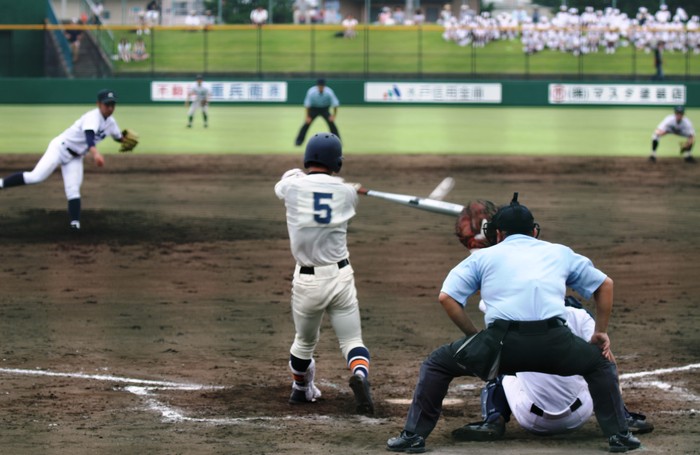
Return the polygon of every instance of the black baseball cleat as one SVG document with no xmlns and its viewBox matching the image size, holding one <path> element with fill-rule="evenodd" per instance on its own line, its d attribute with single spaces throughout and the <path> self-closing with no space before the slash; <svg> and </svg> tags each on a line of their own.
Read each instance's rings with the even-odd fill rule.
<svg viewBox="0 0 700 455">
<path fill-rule="evenodd" d="M 640 440 L 635 437 L 630 431 L 623 433 L 618 433 L 614 435 L 609 438 L 609 452 L 618 453 L 622 453 L 639 448 L 641 444 Z"/>
<path fill-rule="evenodd" d="M 425 452 L 425 439 L 421 436 L 416 434 L 408 435 L 406 431 L 402 431 L 399 436 L 388 439 L 386 449 L 394 452 L 417 453 L 421 453 Z"/>
<path fill-rule="evenodd" d="M 505 422 L 501 416 L 494 422 L 477 422 L 468 424 L 452 431 L 452 437 L 457 440 L 462 441 L 491 441 L 501 439 L 505 432 Z"/>
<path fill-rule="evenodd" d="M 356 374 L 351 377 L 349 381 L 349 384 L 354 393 L 356 404 L 356 412 L 359 414 L 370 415 L 374 414 L 374 409 L 370 389 L 369 381 L 365 377 Z"/>
<path fill-rule="evenodd" d="M 654 155 L 650 155 L 648 159 L 649 162 L 652 163 L 656 163 L 657 160 L 655 156 Z"/>
<path fill-rule="evenodd" d="M 684 160 L 686 163 L 690 163 L 695 164 L 696 162 L 695 158 L 691 155 L 688 156 L 684 158 Z"/>
</svg>

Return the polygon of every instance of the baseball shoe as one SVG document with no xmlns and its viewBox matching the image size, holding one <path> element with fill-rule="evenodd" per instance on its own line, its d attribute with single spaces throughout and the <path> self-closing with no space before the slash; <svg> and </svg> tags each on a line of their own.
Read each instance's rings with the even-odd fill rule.
<svg viewBox="0 0 700 455">
<path fill-rule="evenodd" d="M 370 389 L 369 381 L 365 377 L 356 374 L 351 377 L 349 381 L 349 385 L 354 393 L 356 404 L 356 412 L 359 414 L 370 415 L 374 413 L 374 409 Z"/>
<path fill-rule="evenodd" d="M 73 231 L 79 231 L 81 228 L 80 222 L 76 220 L 72 220 L 70 224 L 70 229 Z"/>
<path fill-rule="evenodd" d="M 208 124 L 206 123 L 204 123 L 204 128 L 208 128 Z"/>
<path fill-rule="evenodd" d="M 452 431 L 452 437 L 457 440 L 462 441 L 487 441 L 498 440 L 504 435 L 506 426 L 503 417 L 499 417 L 495 422 L 484 422 L 486 421 L 471 423 L 463 426 Z"/>
<path fill-rule="evenodd" d="M 386 448 L 390 451 L 410 453 L 421 453 L 425 452 L 425 440 L 422 436 L 415 434 L 409 436 L 404 429 L 399 436 L 388 439 Z"/>
<path fill-rule="evenodd" d="M 294 384 L 292 388 L 292 392 L 289 399 L 289 404 L 295 405 L 298 404 L 304 404 L 315 403 L 317 399 L 321 397 L 321 393 L 319 389 L 312 383 L 304 387 L 301 387 Z"/>
<path fill-rule="evenodd" d="M 192 128 L 192 124 L 187 124 L 187 128 Z"/>
<path fill-rule="evenodd" d="M 696 161 L 692 155 L 690 155 L 686 157 L 685 156 L 684 160 L 686 163 L 690 163 L 695 164 L 696 162 Z"/>
<path fill-rule="evenodd" d="M 627 418 L 627 422 L 629 430 L 632 434 L 643 434 L 652 432 L 654 429 L 654 425 L 646 421 L 646 416 L 641 414 L 633 413 L 628 413 L 630 414 Z"/>
<path fill-rule="evenodd" d="M 657 160 L 655 156 L 654 155 L 650 155 L 648 159 L 649 162 L 652 163 L 656 163 Z"/>
<path fill-rule="evenodd" d="M 614 435 L 609 438 L 609 452 L 617 453 L 621 453 L 625 452 L 639 448 L 641 444 L 640 440 L 633 436 L 631 432 L 628 431 L 626 434 L 618 433 Z"/>
<path fill-rule="evenodd" d="M 303 142 L 304 141 L 295 140 L 295 146 L 301 146 Z"/>
</svg>

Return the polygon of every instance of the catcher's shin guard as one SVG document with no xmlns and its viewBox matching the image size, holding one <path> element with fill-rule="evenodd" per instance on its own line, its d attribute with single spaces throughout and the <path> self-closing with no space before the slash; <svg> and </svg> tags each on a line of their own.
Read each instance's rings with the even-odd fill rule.
<svg viewBox="0 0 700 455">
<path fill-rule="evenodd" d="M 507 423 L 510 419 L 511 411 L 508 405 L 504 390 L 501 382 L 503 376 L 499 376 L 495 379 L 488 382 L 486 386 L 482 389 L 481 396 L 482 415 L 484 422 L 495 422 L 499 416 L 502 416 Z"/>
<path fill-rule="evenodd" d="M 314 402 L 321 397 L 321 391 L 314 385 L 315 369 L 315 362 L 312 358 L 309 366 L 305 372 L 298 371 L 293 368 L 290 360 L 289 365 L 293 377 L 292 392 L 289 400 L 290 404 L 295 404 L 310 403 Z"/>
</svg>

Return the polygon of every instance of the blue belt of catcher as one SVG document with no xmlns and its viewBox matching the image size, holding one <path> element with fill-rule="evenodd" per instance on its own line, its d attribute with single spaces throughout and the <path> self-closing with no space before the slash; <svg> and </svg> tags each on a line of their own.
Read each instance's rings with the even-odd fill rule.
<svg viewBox="0 0 700 455">
<path fill-rule="evenodd" d="M 545 414 L 545 411 L 533 403 L 530 409 L 530 412 L 537 415 L 541 417 L 550 418 L 554 418 L 563 417 L 564 415 L 553 416 L 549 414 Z M 582 406 L 582 401 L 578 398 L 569 406 L 569 409 L 572 413 Z M 564 414 L 569 416 L 569 413 Z"/>
<path fill-rule="evenodd" d="M 300 268 L 300 272 L 298 273 L 305 274 L 309 274 L 313 275 L 315 273 L 314 271 L 314 267 L 306 266 L 301 266 Z M 341 269 L 345 267 L 350 264 L 349 259 L 343 259 L 337 263 L 338 268 Z"/>
</svg>

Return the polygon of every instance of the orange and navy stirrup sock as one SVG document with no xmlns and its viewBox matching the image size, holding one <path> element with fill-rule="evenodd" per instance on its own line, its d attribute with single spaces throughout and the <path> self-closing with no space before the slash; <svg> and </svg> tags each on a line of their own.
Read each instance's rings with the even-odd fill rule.
<svg viewBox="0 0 700 455">
<path fill-rule="evenodd" d="M 348 354 L 348 368 L 352 371 L 353 375 L 357 374 L 367 378 L 369 374 L 370 354 L 367 348 L 361 346 L 352 349 Z"/>
</svg>

